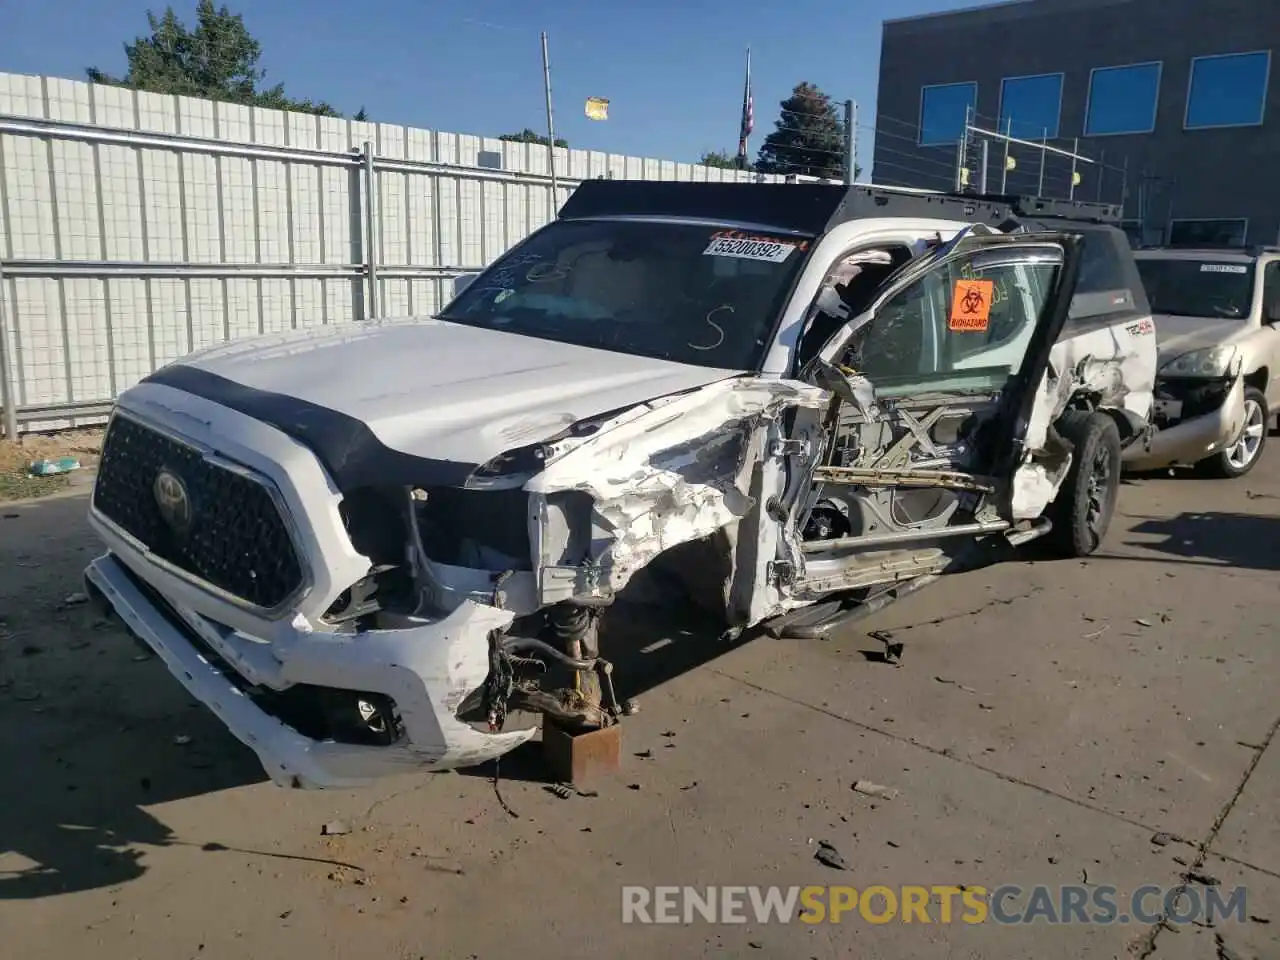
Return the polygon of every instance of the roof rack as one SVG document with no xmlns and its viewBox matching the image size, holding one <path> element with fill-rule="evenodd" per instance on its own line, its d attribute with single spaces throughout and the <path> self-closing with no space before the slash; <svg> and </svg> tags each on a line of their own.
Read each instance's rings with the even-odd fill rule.
<svg viewBox="0 0 1280 960">
<path fill-rule="evenodd" d="M 997 226 L 1022 217 L 1033 220 L 1058 219 L 1114 225 L 1120 221 L 1120 208 L 1115 205 L 1044 199 L 1014 195 L 954 193 L 864 184 L 678 182 L 673 181 L 584 180 L 558 212 L 560 219 L 570 220 L 601 217 L 674 216 L 771 226 L 809 235 L 820 235 L 841 222 L 883 217 L 956 220 Z"/>
<path fill-rule="evenodd" d="M 910 195 L 928 195 L 972 201 L 1007 205 L 1015 215 L 1027 217 L 1066 219 L 1100 223 L 1119 223 L 1123 218 L 1121 205 L 1096 202 L 1042 198 L 1028 195 L 927 190 L 911 187 L 870 185 L 877 191 Z"/>
<path fill-rule="evenodd" d="M 1139 245 L 1133 249 L 1143 251 L 1172 251 L 1205 254 L 1226 253 L 1239 254 L 1254 257 L 1265 254 L 1280 254 L 1280 246 L 1272 244 L 1215 244 L 1193 245 L 1171 245 L 1162 243 L 1158 244 Z"/>
</svg>

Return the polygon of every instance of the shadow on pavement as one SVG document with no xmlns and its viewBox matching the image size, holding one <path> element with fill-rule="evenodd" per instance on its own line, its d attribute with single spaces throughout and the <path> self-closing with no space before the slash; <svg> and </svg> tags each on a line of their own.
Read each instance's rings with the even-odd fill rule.
<svg viewBox="0 0 1280 960">
<path fill-rule="evenodd" d="M 1130 527 L 1130 533 L 1163 537 L 1160 541 L 1126 541 L 1127 545 L 1209 564 L 1268 571 L 1280 570 L 1280 518 L 1246 514 L 1214 512 L 1185 512 L 1169 519 L 1149 518 Z"/>
<path fill-rule="evenodd" d="M 179 839 L 145 808 L 265 780 L 255 756 L 230 736 L 217 718 L 193 702 L 157 659 L 139 659 L 139 650 L 124 629 L 95 622 L 88 606 L 79 602 L 81 570 L 99 548 L 85 522 L 86 500 L 82 496 L 4 505 L 0 522 L 0 756 L 5 758 L 7 775 L 0 779 L 0 900 L 33 899 L 121 884 L 145 873 L 146 848 L 182 844 L 219 852 L 220 845 Z"/>
</svg>

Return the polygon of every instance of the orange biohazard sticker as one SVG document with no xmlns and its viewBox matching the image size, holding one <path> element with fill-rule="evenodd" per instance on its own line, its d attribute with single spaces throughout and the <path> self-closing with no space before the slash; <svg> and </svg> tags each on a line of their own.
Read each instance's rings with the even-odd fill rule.
<svg viewBox="0 0 1280 960">
<path fill-rule="evenodd" d="M 959 332 L 986 332 L 988 326 L 994 291 L 994 282 L 990 280 L 963 279 L 956 282 L 948 324 L 949 330 Z"/>
</svg>

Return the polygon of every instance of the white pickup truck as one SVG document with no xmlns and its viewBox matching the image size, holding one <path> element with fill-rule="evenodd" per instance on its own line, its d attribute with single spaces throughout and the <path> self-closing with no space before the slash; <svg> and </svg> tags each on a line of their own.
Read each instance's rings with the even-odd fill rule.
<svg viewBox="0 0 1280 960">
<path fill-rule="evenodd" d="M 107 434 L 90 517 L 108 549 L 85 572 L 91 595 L 113 608 L 184 686 L 256 752 L 279 784 L 342 788 L 408 769 L 449 769 L 501 756 L 536 733 L 514 716 L 537 712 L 574 731 L 614 724 L 622 713 L 597 630 L 635 574 L 662 564 L 733 632 L 764 623 L 796 635 L 816 634 L 939 576 L 989 559 L 996 548 L 1047 535 L 1069 556 L 1090 553 L 1104 536 L 1115 504 L 1123 447 L 1147 441 L 1157 358 L 1151 318 L 1127 243 L 1110 208 L 826 185 L 756 185 L 590 181 L 577 190 L 555 220 L 497 259 L 434 318 L 305 330 L 218 346 L 162 368 L 122 395 Z M 533 658 L 570 670 L 573 683 L 545 690 Z"/>
</svg>

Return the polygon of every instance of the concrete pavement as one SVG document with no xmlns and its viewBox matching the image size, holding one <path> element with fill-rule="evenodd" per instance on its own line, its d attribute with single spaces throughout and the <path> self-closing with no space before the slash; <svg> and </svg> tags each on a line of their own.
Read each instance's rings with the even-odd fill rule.
<svg viewBox="0 0 1280 960">
<path fill-rule="evenodd" d="M 494 770 L 404 778 L 361 793 L 291 793 L 265 783 L 254 758 L 119 632 L 91 627 L 81 606 L 63 604 L 93 550 L 80 497 L 0 508 L 0 739 L 11 774 L 0 782 L 0 932 L 28 958 L 419 957 L 804 957 L 1280 957 L 1280 768 L 1276 576 L 1280 568 L 1280 459 L 1272 458 L 1240 482 L 1156 478 L 1125 484 L 1114 528 L 1099 555 L 1082 562 L 1032 558 L 949 579 L 826 641 L 760 640 L 718 647 L 685 622 L 642 628 L 645 653 L 620 683 L 641 688 L 641 713 L 625 722 L 625 770 L 590 796 L 557 797 L 540 780 L 536 757 L 515 755 Z M 853 913 L 839 924 L 622 925 L 621 886 L 815 884 L 1114 885 L 1122 901 L 1144 883 L 1176 889 L 1187 875 L 1247 887 L 1247 920 L 1208 926 L 870 923 Z M 906 643 L 900 666 L 877 662 L 876 629 Z M 820 841 L 836 847 L 848 868 L 839 872 L 814 860 Z M 860 779 L 900 790 L 895 799 L 867 797 L 850 789 Z M 347 836 L 321 837 L 321 825 L 340 818 L 353 829 Z"/>
</svg>

